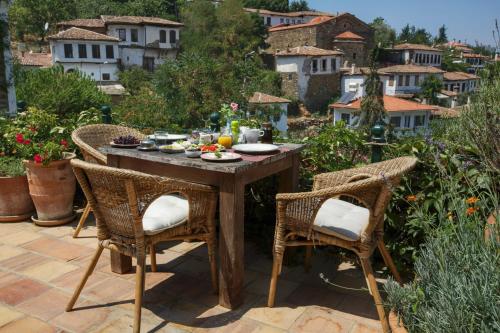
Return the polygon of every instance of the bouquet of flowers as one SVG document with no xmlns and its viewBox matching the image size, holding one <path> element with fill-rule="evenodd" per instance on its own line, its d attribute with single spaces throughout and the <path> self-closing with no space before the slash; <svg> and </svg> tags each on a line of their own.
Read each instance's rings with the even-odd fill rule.
<svg viewBox="0 0 500 333">
<path fill-rule="evenodd" d="M 231 120 L 237 114 L 239 110 L 239 106 L 237 103 L 233 102 L 229 103 L 231 104 L 222 104 L 220 111 L 220 113 L 224 118 L 224 119 L 226 122 Z"/>
</svg>

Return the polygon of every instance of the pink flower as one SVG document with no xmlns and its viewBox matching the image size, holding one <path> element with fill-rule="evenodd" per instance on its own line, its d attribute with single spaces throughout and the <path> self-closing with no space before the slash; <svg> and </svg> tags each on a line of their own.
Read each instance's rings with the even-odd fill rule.
<svg viewBox="0 0 500 333">
<path fill-rule="evenodd" d="M 235 112 L 238 110 L 239 106 L 237 103 L 233 102 L 230 104 L 231 109 Z"/>
<path fill-rule="evenodd" d="M 37 154 L 35 154 L 34 157 L 34 162 L 38 164 L 42 163 L 43 159 L 41 155 Z"/>
<path fill-rule="evenodd" d="M 64 139 L 63 138 L 60 142 L 60 144 L 66 148 L 67 148 L 68 144 L 68 142 Z"/>
<path fill-rule="evenodd" d="M 16 142 L 19 143 L 23 143 L 24 141 L 24 139 L 23 134 L 19 133 L 17 134 L 16 135 Z"/>
</svg>

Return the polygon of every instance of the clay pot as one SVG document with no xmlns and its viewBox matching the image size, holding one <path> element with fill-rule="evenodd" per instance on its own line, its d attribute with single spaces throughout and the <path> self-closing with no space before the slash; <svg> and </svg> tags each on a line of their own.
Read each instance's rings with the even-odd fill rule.
<svg viewBox="0 0 500 333">
<path fill-rule="evenodd" d="M 19 176 L 15 177 L 0 177 L 0 222 L 12 222 L 27 221 L 33 213 L 35 208 L 29 193 L 27 177 L 25 176 Z"/>
<path fill-rule="evenodd" d="M 392 333 L 408 333 L 407 329 L 405 328 L 403 323 L 402 321 L 394 311 L 390 311 L 389 316 L 389 325 L 391 329 Z"/>
<path fill-rule="evenodd" d="M 73 154 L 68 154 L 66 158 L 58 161 L 54 161 L 47 165 L 37 164 L 32 161 L 24 161 L 26 167 L 30 194 L 36 208 L 37 216 L 32 218 L 35 224 L 42 226 L 51 226 L 64 224 L 72 221 L 74 218 L 73 202 L 76 189 L 76 180 L 70 164 L 70 159 L 76 156 Z"/>
</svg>

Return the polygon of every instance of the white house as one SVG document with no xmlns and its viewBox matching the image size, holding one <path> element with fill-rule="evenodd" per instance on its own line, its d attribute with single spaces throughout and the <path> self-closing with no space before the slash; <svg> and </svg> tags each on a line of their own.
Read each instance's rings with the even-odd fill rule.
<svg viewBox="0 0 500 333">
<path fill-rule="evenodd" d="M 330 85 L 338 87 L 338 82 L 339 78 L 334 75 L 339 75 L 342 61 L 343 52 L 336 50 L 326 50 L 311 46 L 302 46 L 281 50 L 277 50 L 275 54 L 276 67 L 276 71 L 280 73 L 282 77 L 282 87 L 285 95 L 297 97 L 301 101 L 307 101 L 311 96 L 321 98 L 325 96 L 319 96 L 320 92 L 316 89 L 313 96 L 313 92 L 309 91 L 310 82 L 316 79 L 321 79 L 325 88 Z M 331 94 L 335 91 L 329 88 L 325 93 Z"/>
<path fill-rule="evenodd" d="M 430 75 L 436 76 L 439 80 L 443 80 L 443 75 L 444 71 L 432 66 L 422 66 L 411 64 L 405 65 L 398 65 L 386 67 L 379 69 L 378 73 L 383 86 L 383 91 L 384 95 L 400 97 L 411 97 L 421 91 L 420 84 Z M 360 68 L 351 67 L 351 69 L 343 69 L 343 75 L 341 81 L 341 94 L 354 93 L 356 98 L 364 96 L 364 87 L 366 79 L 369 73 L 369 68 L 364 67 Z"/>
<path fill-rule="evenodd" d="M 329 13 L 314 11 L 310 11 L 288 12 L 287 13 L 281 12 L 277 12 L 261 9 L 245 8 L 245 11 L 249 13 L 256 13 L 262 17 L 263 21 L 266 26 L 287 25 L 303 24 L 309 22 L 316 17 L 325 16 L 333 17 L 334 15 Z"/>
<path fill-rule="evenodd" d="M 444 90 L 448 91 L 452 91 L 460 94 L 474 92 L 477 90 L 479 83 L 480 78 L 476 75 L 462 72 L 445 72 L 443 75 L 443 80 Z"/>
<path fill-rule="evenodd" d="M 383 99 L 385 108 L 387 113 L 386 123 L 392 125 L 396 131 L 402 133 L 406 132 L 413 133 L 419 131 L 424 131 L 428 128 L 429 122 L 432 112 L 439 109 L 435 106 L 422 104 L 392 96 L 384 95 Z M 330 105 L 330 109 L 333 110 L 333 120 L 334 124 L 341 121 L 350 126 L 356 126 L 357 117 L 354 113 L 359 112 L 361 108 L 361 98 L 344 103 L 335 103 Z"/>
<path fill-rule="evenodd" d="M 78 70 L 97 81 L 118 81 L 118 59 L 119 51 L 118 46 L 119 40 L 118 38 L 79 28 L 74 27 L 63 31 L 49 37 L 52 59 L 52 64 L 61 64 L 66 72 L 71 71 Z"/>
<path fill-rule="evenodd" d="M 470 73 L 477 73 L 477 71 L 483 69 L 485 66 L 485 64 L 490 58 L 486 56 L 480 55 L 482 54 L 466 53 L 462 53 L 461 56 L 461 62 L 468 65 L 470 69 L 468 69 Z"/>
<path fill-rule="evenodd" d="M 65 70 L 78 69 L 98 81 L 116 81 L 118 68 L 126 68 L 132 66 L 139 66 L 149 71 L 153 71 L 155 67 L 161 64 L 168 58 L 175 58 L 179 48 L 179 38 L 180 30 L 183 24 L 161 18 L 133 16 L 107 16 L 103 15 L 98 19 L 77 19 L 58 23 L 58 27 L 65 29 L 57 34 L 49 37 L 53 58 L 53 63 L 60 63 L 64 66 Z M 72 43 L 74 50 L 70 52 L 70 47 L 64 45 Z"/>
<path fill-rule="evenodd" d="M 402 44 L 396 45 L 391 49 L 386 50 L 396 56 L 395 62 L 402 64 L 413 64 L 425 66 L 431 66 L 440 67 L 442 62 L 442 50 L 427 45 L 419 44 L 404 43 Z"/>
<path fill-rule="evenodd" d="M 281 110 L 280 114 L 270 118 L 273 127 L 280 131 L 281 137 L 286 137 L 287 132 L 288 128 L 288 106 L 291 102 L 290 100 L 283 98 L 266 94 L 259 92 L 255 92 L 253 96 L 249 98 L 248 102 L 249 102 L 251 108 L 257 108 L 262 107 L 265 109 L 271 107 L 276 107 Z"/>
</svg>

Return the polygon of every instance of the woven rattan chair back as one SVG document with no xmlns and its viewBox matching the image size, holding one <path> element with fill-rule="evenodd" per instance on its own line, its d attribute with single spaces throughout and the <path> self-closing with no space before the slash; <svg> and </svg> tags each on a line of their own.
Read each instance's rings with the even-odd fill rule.
<svg viewBox="0 0 500 333">
<path fill-rule="evenodd" d="M 122 126 L 105 124 L 96 124 L 94 125 L 89 125 L 78 128 L 72 134 L 72 139 L 79 148 L 85 160 L 89 162 L 100 163 L 98 164 L 106 165 L 106 156 L 97 149 L 100 147 L 109 144 L 115 137 L 131 135 L 134 136 L 140 140 L 146 136 L 135 129 Z"/>
</svg>

